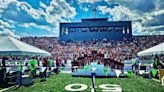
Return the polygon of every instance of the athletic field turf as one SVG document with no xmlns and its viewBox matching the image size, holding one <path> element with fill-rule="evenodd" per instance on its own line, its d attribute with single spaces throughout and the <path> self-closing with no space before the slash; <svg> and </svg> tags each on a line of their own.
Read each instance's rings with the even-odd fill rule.
<svg viewBox="0 0 164 92">
<path fill-rule="evenodd" d="M 37 78 L 35 79 L 35 83 L 32 85 L 28 87 L 23 86 L 17 89 L 13 88 L 5 92 L 67 92 L 69 91 L 65 91 L 64 88 L 66 85 L 74 83 L 79 83 L 88 85 L 88 89 L 81 92 L 91 92 L 90 85 L 91 87 L 91 78 L 77 77 L 72 77 L 71 74 L 56 74 L 58 75 L 53 75 L 45 81 L 40 81 L 43 79 Z M 133 76 L 130 78 L 96 78 L 95 83 L 95 84 L 97 87 L 101 84 L 115 84 L 120 85 L 123 91 L 124 92 L 164 92 L 164 86 L 163 86 L 158 82 L 155 81 L 151 79 L 147 79 L 137 76 Z M 96 88 L 96 92 L 101 92 L 103 91 L 99 88 Z"/>
</svg>

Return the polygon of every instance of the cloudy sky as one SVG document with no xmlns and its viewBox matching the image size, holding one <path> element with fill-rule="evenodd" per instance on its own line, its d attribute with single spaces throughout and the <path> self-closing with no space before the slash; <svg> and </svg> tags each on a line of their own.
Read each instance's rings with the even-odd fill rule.
<svg viewBox="0 0 164 92">
<path fill-rule="evenodd" d="M 59 23 L 62 22 L 76 22 L 81 21 L 81 18 L 93 18 L 92 13 L 92 8 L 93 0 L 0 0 L 0 32 L 6 32 L 12 35 L 27 36 L 58 36 L 59 34 Z M 97 10 L 97 15 L 95 15 L 99 18 L 108 18 L 109 21 L 123 21 L 130 20 L 132 21 L 133 33 L 135 35 L 141 35 L 164 34 L 164 4 L 163 0 L 97 0 L 96 4 Z"/>
</svg>

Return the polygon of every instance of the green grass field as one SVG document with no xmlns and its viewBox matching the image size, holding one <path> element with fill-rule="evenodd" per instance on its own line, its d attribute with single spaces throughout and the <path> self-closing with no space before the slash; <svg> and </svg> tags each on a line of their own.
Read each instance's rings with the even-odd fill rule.
<svg viewBox="0 0 164 92">
<path fill-rule="evenodd" d="M 52 75 L 49 79 L 48 77 L 47 81 L 41 82 L 39 78 L 36 79 L 34 85 L 32 85 L 28 87 L 23 86 L 19 88 L 16 89 L 14 88 L 7 91 L 5 92 L 68 92 L 64 90 L 64 87 L 69 84 L 76 83 L 78 83 L 87 84 L 89 88 L 82 92 L 91 92 L 90 90 L 91 82 L 91 78 L 77 77 L 72 77 L 71 74 L 58 74 L 56 75 Z M 145 79 L 141 77 L 137 76 L 133 76 L 132 78 L 96 78 L 95 83 L 95 84 L 97 87 L 101 84 L 115 84 L 120 85 L 123 91 L 124 92 L 164 92 L 164 86 L 163 86 L 158 82 L 155 81 L 151 79 Z M 96 92 L 102 92 L 100 88 L 96 88 Z"/>
</svg>

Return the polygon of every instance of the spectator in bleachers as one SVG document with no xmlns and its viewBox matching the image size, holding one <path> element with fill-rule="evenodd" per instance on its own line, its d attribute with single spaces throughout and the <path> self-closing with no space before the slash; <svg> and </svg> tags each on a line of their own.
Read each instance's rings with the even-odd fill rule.
<svg viewBox="0 0 164 92">
<path fill-rule="evenodd" d="M 160 43 L 163 42 L 164 38 L 164 36 L 159 36 L 159 35 L 157 36 L 147 36 L 133 37 L 133 39 L 124 39 L 121 41 L 105 40 L 101 40 L 83 41 L 78 41 L 74 42 L 72 41 L 66 42 L 62 41 L 62 42 L 59 41 L 55 38 L 47 37 L 35 37 L 37 38 L 32 37 L 28 37 L 22 38 L 23 41 L 40 48 L 43 49 L 44 49 L 52 53 L 52 57 L 54 58 L 56 56 L 62 56 L 59 58 L 63 58 L 67 57 L 72 59 L 72 61 L 76 61 L 82 65 L 90 64 L 93 60 L 98 58 L 99 59 L 100 62 L 99 63 L 103 61 L 104 52 L 111 52 L 109 53 L 110 61 L 111 61 L 123 63 L 124 60 L 127 59 L 131 59 L 132 57 L 132 55 L 137 55 L 137 52 L 144 50 Z M 78 62 L 78 58 L 84 56 L 84 60 L 83 61 L 81 60 Z M 163 60 L 164 60 L 164 58 L 159 58 Z M 146 58 L 150 58 L 152 57 L 148 57 Z M 94 50 L 95 52 L 95 53 L 93 52 Z M 39 44 L 42 43 L 44 44 Z M 95 56 L 99 56 L 97 57 Z M 82 63 L 81 62 L 82 61 Z"/>
</svg>

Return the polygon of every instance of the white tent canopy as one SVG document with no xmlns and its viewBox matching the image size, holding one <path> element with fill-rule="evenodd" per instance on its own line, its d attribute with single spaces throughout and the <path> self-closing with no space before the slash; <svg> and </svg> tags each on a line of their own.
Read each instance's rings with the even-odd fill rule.
<svg viewBox="0 0 164 92">
<path fill-rule="evenodd" d="M 162 44 L 157 45 L 143 51 L 139 52 L 138 51 L 138 56 L 142 56 L 151 55 L 155 55 L 164 54 L 164 43 L 160 43 Z"/>
<path fill-rule="evenodd" d="M 35 47 L 23 42 L 16 39 L 12 37 L 4 35 L 0 35 L 0 54 L 1 56 L 14 55 L 24 55 L 39 56 L 49 56 L 52 55 L 48 52 Z"/>
</svg>

